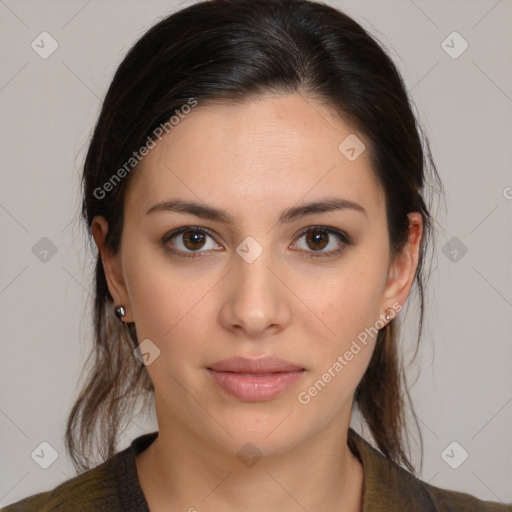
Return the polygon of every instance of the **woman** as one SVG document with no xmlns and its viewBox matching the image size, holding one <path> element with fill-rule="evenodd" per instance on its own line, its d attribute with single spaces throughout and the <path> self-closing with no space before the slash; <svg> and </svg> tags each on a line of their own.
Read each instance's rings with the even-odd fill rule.
<svg viewBox="0 0 512 512">
<path fill-rule="evenodd" d="M 96 342 L 89 379 L 69 417 L 66 441 L 77 469 L 89 470 L 55 488 L 6 507 L 4 511 L 35 511 L 303 510 L 384 511 L 512 510 L 510 506 L 479 500 L 466 494 L 439 489 L 416 479 L 406 448 L 405 401 L 407 397 L 397 351 L 397 319 L 414 283 L 420 295 L 420 320 L 423 310 L 424 258 L 430 242 L 433 221 L 423 195 L 429 180 L 439 186 L 435 167 L 414 116 L 401 77 L 383 49 L 353 20 L 333 8 L 304 0 L 214 0 L 193 5 L 159 22 L 136 43 L 119 67 L 108 92 L 85 160 L 83 215 L 98 250 L 94 325 Z M 120 426 L 134 412 L 139 399 L 154 396 L 159 431 L 136 438 L 128 449 L 115 453 Z M 349 427 L 353 406 L 362 414 L 378 450 Z"/>
</svg>

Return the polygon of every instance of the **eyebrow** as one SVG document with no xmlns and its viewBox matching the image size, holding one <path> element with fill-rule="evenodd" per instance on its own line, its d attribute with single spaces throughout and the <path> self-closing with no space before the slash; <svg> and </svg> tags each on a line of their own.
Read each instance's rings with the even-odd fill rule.
<svg viewBox="0 0 512 512">
<path fill-rule="evenodd" d="M 357 203 L 340 198 L 332 197 L 327 197 L 316 201 L 289 208 L 283 211 L 278 220 L 278 224 L 288 223 L 303 217 L 314 214 L 342 210 L 349 210 L 359 212 L 367 217 L 367 212 L 363 206 Z M 219 209 L 205 204 L 192 201 L 185 201 L 176 199 L 158 203 L 149 208 L 145 215 L 156 212 L 164 212 L 168 211 L 193 215 L 205 219 L 219 222 L 229 224 L 233 222 L 233 216 L 224 210 Z"/>
</svg>

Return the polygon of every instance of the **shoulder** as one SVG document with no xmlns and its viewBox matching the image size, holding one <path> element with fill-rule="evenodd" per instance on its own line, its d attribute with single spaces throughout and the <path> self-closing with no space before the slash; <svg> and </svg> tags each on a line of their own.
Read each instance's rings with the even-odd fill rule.
<svg viewBox="0 0 512 512">
<path fill-rule="evenodd" d="M 1 512 L 18 512 L 32 511 L 45 512 L 50 511 L 61 512 L 74 510 L 78 511 L 85 510 L 90 510 L 98 504 L 99 499 L 103 505 L 104 500 L 115 490 L 109 485 L 111 478 L 109 475 L 114 469 L 113 458 L 94 468 L 64 482 L 51 490 L 32 495 L 2 509 Z M 102 509 L 98 506 L 98 510 Z"/>
<path fill-rule="evenodd" d="M 506 504 L 481 500 L 468 494 L 439 488 L 424 482 L 403 468 L 391 462 L 357 433 L 350 428 L 348 441 L 351 449 L 361 460 L 364 470 L 364 482 L 363 511 L 378 510 L 384 512 L 392 512 L 398 510 L 405 510 L 417 512 L 512 512 L 512 504 Z"/>
<path fill-rule="evenodd" d="M 116 490 L 112 483 L 112 475 L 116 473 L 118 465 L 116 460 L 120 454 L 117 455 L 100 465 L 64 482 L 51 490 L 35 494 L 1 509 L 1 512 L 53 512 L 103 510 L 107 510 L 106 504 L 116 501 Z"/>
<path fill-rule="evenodd" d="M 139 485 L 135 463 L 135 455 L 141 451 L 153 441 L 158 433 L 151 433 L 139 437 L 132 441 L 131 445 L 101 464 L 62 483 L 53 489 L 48 491 L 35 494 L 2 508 L 0 512 L 84 512 L 147 511 L 147 505 Z"/>
<path fill-rule="evenodd" d="M 445 512 L 459 511 L 463 510 L 469 512 L 512 512 L 512 504 L 507 504 L 490 501 L 484 501 L 465 493 L 447 490 L 435 487 L 425 483 L 420 482 L 424 487 L 425 491 L 429 494 L 436 511 Z"/>
</svg>

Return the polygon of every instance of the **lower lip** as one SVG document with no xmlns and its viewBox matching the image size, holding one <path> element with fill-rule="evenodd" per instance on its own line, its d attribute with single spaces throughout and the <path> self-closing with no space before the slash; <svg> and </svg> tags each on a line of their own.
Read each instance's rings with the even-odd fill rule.
<svg viewBox="0 0 512 512">
<path fill-rule="evenodd" d="M 298 380 L 306 370 L 301 370 L 290 372 L 284 372 L 261 374 L 249 374 L 229 372 L 218 372 L 208 369 L 208 371 L 219 386 L 225 391 L 236 398 L 242 400 L 255 402 L 267 400 L 275 397 Z"/>
</svg>

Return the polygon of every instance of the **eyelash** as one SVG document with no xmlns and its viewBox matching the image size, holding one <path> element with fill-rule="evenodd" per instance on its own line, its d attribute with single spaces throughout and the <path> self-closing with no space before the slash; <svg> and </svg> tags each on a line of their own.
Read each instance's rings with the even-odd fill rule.
<svg viewBox="0 0 512 512">
<path fill-rule="evenodd" d="M 307 228 L 300 233 L 296 238 L 299 239 L 311 232 L 320 231 L 330 235 L 334 234 L 342 244 L 339 249 L 328 251 L 306 251 L 309 255 L 305 257 L 312 258 L 320 258 L 333 256 L 344 252 L 352 243 L 351 238 L 344 232 L 337 229 L 321 225 L 315 225 Z M 190 258 L 205 257 L 200 254 L 209 251 L 192 251 L 188 252 L 174 249 L 167 245 L 171 239 L 185 232 L 192 231 L 214 238 L 213 234 L 207 229 L 197 226 L 184 226 L 167 233 L 162 239 L 162 245 L 170 252 L 181 257 Z M 303 250 L 296 250 L 299 252 Z"/>
</svg>

